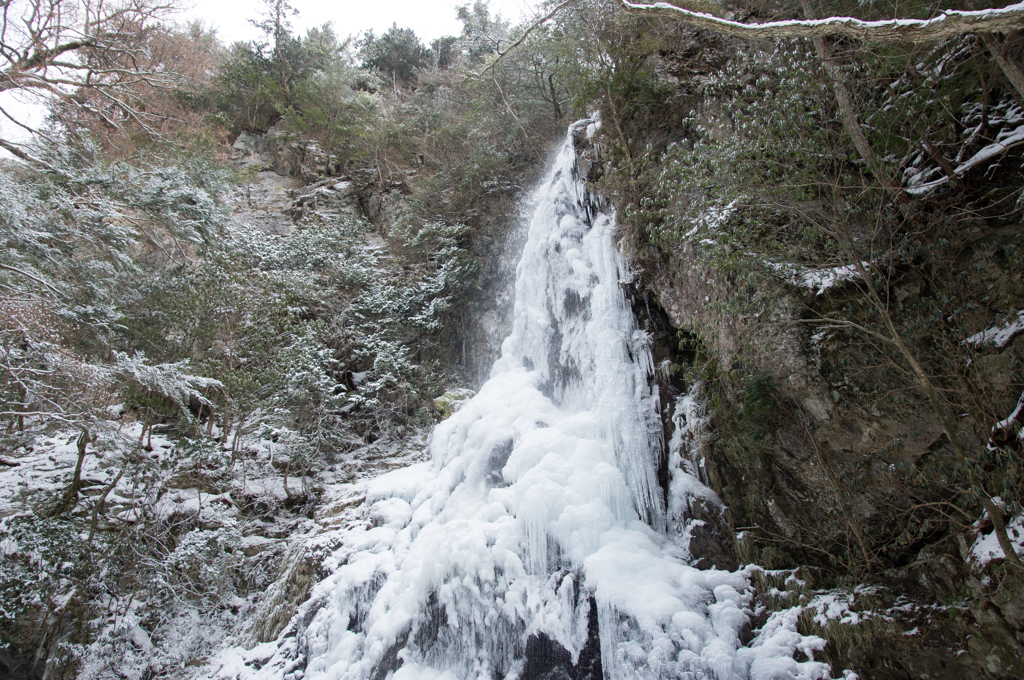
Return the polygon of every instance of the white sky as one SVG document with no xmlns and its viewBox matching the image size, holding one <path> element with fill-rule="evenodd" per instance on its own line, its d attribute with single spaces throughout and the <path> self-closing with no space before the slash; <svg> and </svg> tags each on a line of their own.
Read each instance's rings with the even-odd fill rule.
<svg viewBox="0 0 1024 680">
<path fill-rule="evenodd" d="M 397 23 L 400 28 L 412 28 L 425 44 L 444 35 L 459 35 L 462 24 L 456 19 L 456 8 L 461 5 L 472 5 L 474 0 L 336 0 L 330 3 L 319 0 L 290 0 L 300 14 L 291 21 L 297 33 L 304 33 L 306 29 L 331 21 L 340 38 L 373 29 L 378 35 Z M 205 23 L 216 27 L 222 41 L 229 44 L 238 40 L 249 40 L 258 37 L 258 32 L 246 19 L 256 19 L 264 6 L 259 0 L 204 0 L 196 3 L 194 9 L 186 12 L 185 16 L 203 19 Z M 490 0 L 491 13 L 499 13 L 516 24 L 533 3 L 529 0 Z"/>
</svg>

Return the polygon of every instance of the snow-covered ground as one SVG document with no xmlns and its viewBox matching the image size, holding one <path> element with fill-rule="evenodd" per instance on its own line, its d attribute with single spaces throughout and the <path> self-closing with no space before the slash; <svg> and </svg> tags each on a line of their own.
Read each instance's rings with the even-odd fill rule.
<svg viewBox="0 0 1024 680">
<path fill-rule="evenodd" d="M 250 644 L 258 634 L 275 637 L 309 587 L 295 583 L 295 564 L 317 572 L 317 561 L 337 542 L 336 533 L 373 522 L 364 505 L 369 480 L 388 470 L 417 463 L 424 455 L 423 432 L 402 440 L 382 440 L 347 453 L 328 468 L 305 480 L 293 475 L 286 484 L 280 466 L 272 465 L 272 455 L 280 461 L 287 452 L 270 440 L 245 439 L 232 463 L 230 445 L 177 437 L 157 432 L 138 450 L 142 424 L 109 422 L 102 429 L 110 434 L 88 445 L 81 469 L 82 488 L 73 508 L 60 519 L 45 519 L 71 482 L 78 459 L 78 431 L 37 436 L 26 446 L 4 453 L 0 463 L 0 566 L 0 588 L 21 584 L 23 597 L 3 601 L 59 609 L 73 599 L 82 599 L 82 580 L 69 576 L 85 568 L 88 578 L 129 582 L 141 577 L 127 592 L 115 588 L 89 596 L 88 605 L 97 615 L 89 622 L 89 644 L 67 644 L 64 650 L 79 657 L 81 678 L 142 677 L 156 673 L 188 678 L 201 673 L 205 660 L 228 643 Z M 61 539 L 48 533 L 75 526 L 80 533 Z M 96 514 L 96 531 L 91 530 L 93 510 L 105 492 L 105 503 Z M 79 553 L 99 550 L 88 562 L 77 563 Z M 159 543 L 169 539 L 173 549 L 161 552 Z M 14 610 L 0 612 L 4 618 L 20 615 Z M 268 614 L 287 610 L 282 621 Z"/>
</svg>

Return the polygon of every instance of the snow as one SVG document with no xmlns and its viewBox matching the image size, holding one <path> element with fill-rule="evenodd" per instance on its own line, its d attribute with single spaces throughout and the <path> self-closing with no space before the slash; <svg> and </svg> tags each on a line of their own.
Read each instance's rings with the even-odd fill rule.
<svg viewBox="0 0 1024 680">
<path fill-rule="evenodd" d="M 954 175 L 958 177 L 970 169 L 1001 154 L 1007 150 L 1024 143 L 1024 124 L 1009 131 L 1000 132 L 995 142 L 986 146 L 980 150 L 969 159 L 954 169 Z M 906 189 L 909 194 L 921 195 L 949 181 L 949 177 L 945 176 L 940 179 L 910 187 Z"/>
<path fill-rule="evenodd" d="M 393 674 L 392 680 L 457 680 L 457 676 L 449 671 L 439 671 L 410 662 L 405 664 Z"/>
<path fill-rule="evenodd" d="M 591 606 L 597 606 L 603 667 L 606 679 L 710 677 L 765 680 L 786 677 L 814 680 L 830 677 L 829 665 L 812 660 L 825 641 L 798 633 L 795 615 L 772 616 L 748 648 L 740 640 L 752 617 L 753 590 L 747 571 L 698 570 L 681 558 L 679 548 L 666 534 L 666 512 L 654 471 L 663 444 L 658 395 L 648 384 L 654 369 L 647 335 L 639 332 L 620 283 L 629 276 L 615 246 L 615 219 L 578 179 L 571 131 L 539 193 L 517 274 L 513 328 L 487 383 L 454 414 L 435 428 L 430 441 L 431 462 L 393 471 L 345 492 L 350 499 L 366 494 L 365 519 L 341 523 L 318 539 L 331 553 L 322 563 L 331 572 L 316 586 L 269 658 L 257 661 L 238 648 L 226 650 L 217 661 L 219 679 L 292 680 L 302 647 L 305 679 L 357 680 L 394 671 L 393 680 L 504 677 L 520 672 L 528 635 L 544 633 L 577 659 L 587 643 Z M 673 488 L 685 504 L 696 498 L 722 505 L 697 477 L 703 418 L 695 391 L 677 405 L 677 417 L 685 432 L 676 442 Z M 676 503 L 668 514 L 681 522 L 685 511 Z"/>
<path fill-rule="evenodd" d="M 396 497 L 411 502 L 434 476 L 434 469 L 432 463 L 420 463 L 388 472 L 370 481 L 367 486 L 366 494 L 368 499 L 376 500 Z"/>
<path fill-rule="evenodd" d="M 256 588 L 272 582 L 288 546 L 314 545 L 310 533 L 353 521 L 353 500 L 365 498 L 365 484 L 335 485 L 327 494 L 320 511 L 332 513 L 320 523 L 304 518 L 253 516 L 250 509 L 241 513 L 237 505 L 284 501 L 281 473 L 270 466 L 266 440 L 246 450 L 235 465 L 246 465 L 246 472 L 220 476 L 231 459 L 225 454 L 222 468 L 201 471 L 205 477 L 197 478 L 196 459 L 164 433 L 152 434 L 152 451 L 141 451 L 136 461 L 145 468 L 145 476 L 126 473 L 106 496 L 106 509 L 100 516 L 97 546 L 105 545 L 109 532 L 133 531 L 117 524 L 147 521 L 200 529 L 182 534 L 165 561 L 147 560 L 141 568 L 153 573 L 144 589 L 121 598 L 103 593 L 98 595 L 99 618 L 88 622 L 93 643 L 72 648 L 82 661 L 81 678 L 107 677 L 112 667 L 126 679 L 164 673 L 170 668 L 191 676 L 197 671 L 191 663 L 205 658 L 239 633 L 239 621 L 248 621 L 264 592 L 252 591 L 245 600 L 236 597 L 232 585 L 221 580 L 244 571 L 246 580 Z M 78 431 L 32 437 L 24 447 L 6 453 L 17 461 L 17 467 L 0 466 L 0 563 L 0 573 L 10 568 L 7 561 L 29 556 L 40 564 L 42 546 L 13 538 L 9 528 L 30 518 L 35 526 L 40 499 L 55 498 L 68 486 L 76 466 Z M 96 499 L 122 469 L 124 451 L 139 452 L 140 422 L 93 422 L 93 431 L 103 434 L 83 460 L 82 478 L 85 482 L 79 502 L 71 512 L 88 522 Z M 382 459 L 389 465 L 405 465 L 423 455 L 409 439 L 404 450 L 382 440 L 379 444 L 348 454 L 366 468 L 369 460 Z M 381 509 L 387 522 L 402 522 L 400 499 Z M 205 488 L 204 479 L 225 485 L 218 494 L 185 487 L 194 479 Z M 58 575 L 72 567 L 59 563 L 41 565 L 42 573 Z M 210 544 L 221 547 L 222 562 L 208 559 Z M 344 457 L 338 465 L 358 472 L 356 462 Z M 89 541 L 88 529 L 69 539 Z M 269 659 L 281 646 L 271 643 Z M 194 571 L 200 575 L 194 581 L 184 574 Z M 299 481 L 288 482 L 294 493 Z"/>
<path fill-rule="evenodd" d="M 840 283 L 856 279 L 858 275 L 858 269 L 854 264 L 816 270 L 812 269 L 804 270 L 800 276 L 800 285 L 812 289 L 817 289 L 817 295 L 821 295 L 827 290 Z M 868 263 L 864 262 L 861 266 L 868 267 Z"/>
<path fill-rule="evenodd" d="M 819 626 L 826 626 L 831 620 L 837 620 L 842 624 L 855 625 L 861 622 L 862 618 L 860 613 L 852 609 L 856 594 L 843 591 L 831 591 L 818 594 L 806 607 L 815 612 L 813 619 Z"/>
<path fill-rule="evenodd" d="M 1018 335 L 1024 331 L 1024 310 L 1016 312 L 1016 318 L 1003 324 L 986 329 L 967 338 L 962 342 L 966 344 L 978 346 L 989 343 L 999 349 L 1003 349 Z"/>
<path fill-rule="evenodd" d="M 676 400 L 672 418 L 674 429 L 669 445 L 669 466 L 670 474 L 667 516 L 668 533 L 687 558 L 692 558 L 689 548 L 692 531 L 706 522 L 702 520 L 694 520 L 689 517 L 696 504 L 704 509 L 723 514 L 726 508 L 720 498 L 709 488 L 704 458 L 704 445 L 707 438 L 706 428 L 708 420 L 700 396 L 704 384 L 698 381 L 693 384 L 687 394 L 679 396 Z"/>
<path fill-rule="evenodd" d="M 1005 554 L 999 543 L 995 531 L 984 534 L 979 534 L 972 544 L 970 550 L 970 561 L 977 568 L 982 568 L 994 559 L 1005 559 Z M 1007 523 L 1006 528 L 1008 536 L 1018 555 L 1024 556 L 1024 516 L 1017 516 Z"/>
<path fill-rule="evenodd" d="M 816 295 L 821 295 L 831 288 L 845 282 L 857 279 L 859 275 L 858 268 L 854 264 L 815 269 L 786 264 L 767 262 L 767 266 L 774 271 L 782 275 L 793 284 L 805 288 L 816 291 Z M 866 269 L 870 267 L 870 262 L 862 262 L 861 265 Z"/>
<path fill-rule="evenodd" d="M 792 657 L 798 651 L 813 659 L 814 653 L 821 651 L 825 645 L 825 640 L 816 636 L 803 636 L 797 630 L 797 621 L 801 608 L 791 608 L 778 612 L 773 612 L 762 628 L 760 634 L 748 648 L 739 650 L 738 659 L 750 666 L 749 677 L 753 680 L 776 680 L 780 678 L 792 678 L 796 680 L 820 680 L 830 678 L 831 674 L 826 664 L 809 662 L 801 663 L 795 661 Z"/>
<path fill-rule="evenodd" d="M 402 528 L 407 525 L 412 518 L 412 509 L 408 502 L 400 498 L 389 498 L 376 502 L 370 509 L 370 513 L 371 519 L 384 525 L 396 525 L 396 528 Z"/>
<path fill-rule="evenodd" d="M 61 492 L 71 481 L 78 457 L 77 441 L 80 431 L 68 431 L 36 437 L 30 446 L 18 451 L 14 467 L 0 466 L 0 518 L 11 515 L 24 509 L 30 494 Z M 82 467 L 81 477 L 85 486 L 104 487 L 112 481 L 123 463 L 120 452 L 133 446 L 141 432 L 141 425 L 136 423 L 123 428 L 122 432 L 104 436 L 95 444 L 89 445 Z M 136 492 L 127 476 L 107 496 L 107 503 L 112 509 L 137 503 Z M 152 434 L 153 454 L 158 456 L 173 449 L 171 441 L 160 434 Z"/>
</svg>

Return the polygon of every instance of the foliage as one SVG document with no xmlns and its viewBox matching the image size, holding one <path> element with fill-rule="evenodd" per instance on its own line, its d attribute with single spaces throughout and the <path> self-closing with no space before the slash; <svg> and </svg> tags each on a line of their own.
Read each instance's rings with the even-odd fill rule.
<svg viewBox="0 0 1024 680">
<path fill-rule="evenodd" d="M 457 8 L 457 18 L 464 26 L 458 42 L 461 54 L 468 64 L 472 66 L 481 63 L 489 56 L 494 54 L 502 41 L 507 40 L 509 32 L 509 22 L 498 16 L 491 17 L 489 3 L 485 0 L 475 0 L 472 5 L 462 5 Z"/>
<path fill-rule="evenodd" d="M 156 158 L 137 165 L 99 160 L 95 148 L 58 145 L 38 152 L 38 156 L 63 171 L 41 173 L 25 167 L 6 170 L 0 214 L 0 237 L 4 246 L 0 261 L 0 300 L 8 313 L 0 333 L 3 355 L 5 418 L 25 428 L 25 413 L 32 413 L 40 424 L 53 417 L 51 424 L 86 422 L 99 418 L 118 385 L 126 385 L 143 370 L 166 370 L 164 377 L 179 375 L 184 364 L 165 368 L 147 367 L 133 358 L 135 371 L 122 371 L 128 364 L 115 355 L 123 317 L 119 303 L 151 258 L 167 262 L 192 253 L 222 228 L 226 216 L 216 197 L 223 188 L 224 172 L 199 159 L 172 166 Z M 177 392 L 163 395 L 180 399 Z"/>
<path fill-rule="evenodd" d="M 412 30 L 407 28 L 401 29 L 395 24 L 378 38 L 370 30 L 360 42 L 359 51 L 363 68 L 377 70 L 386 81 L 390 81 L 397 86 L 415 85 L 420 71 L 429 64 L 429 52 Z"/>
<path fill-rule="evenodd" d="M 330 24 L 308 30 L 304 38 L 292 34 L 287 18 L 291 7 L 282 0 L 268 3 L 268 15 L 256 25 L 266 34 L 264 40 L 233 44 L 229 57 L 211 83 L 211 96 L 226 123 L 233 131 L 264 132 L 291 110 L 302 105 L 303 94 L 308 99 L 310 92 L 301 92 L 304 83 L 320 74 L 333 72 L 335 80 L 340 85 L 348 75 L 343 68 L 345 61 L 343 57 L 347 44 L 339 42 Z M 305 85 L 307 90 L 317 91 L 316 85 Z"/>
<path fill-rule="evenodd" d="M 678 115 L 669 99 L 674 90 L 655 75 L 656 54 L 673 48 L 673 35 L 650 22 L 621 13 L 618 1 L 599 0 L 571 6 L 555 18 L 550 37 L 558 69 L 558 76 L 570 97 L 574 112 L 580 116 L 599 111 L 610 135 L 611 151 L 616 162 L 634 158 L 642 148 L 641 139 L 655 140 Z"/>
<path fill-rule="evenodd" d="M 366 145 L 367 130 L 376 123 L 380 110 L 380 105 L 377 99 L 363 90 L 368 84 L 376 82 L 371 74 L 355 68 L 339 59 L 325 70 L 318 71 L 295 86 L 293 94 L 295 107 L 285 115 L 290 129 L 316 140 L 328 154 L 346 159 L 346 163 L 369 161 Z"/>
<path fill-rule="evenodd" d="M 71 522 L 65 519 L 45 519 L 26 514 L 5 517 L 0 524 L 0 601 L 0 631 L 9 636 L 13 624 L 27 612 L 40 606 L 58 611 L 67 606 L 68 602 L 80 590 L 87 588 L 95 567 L 92 547 L 82 541 Z"/>
<path fill-rule="evenodd" d="M 218 73 L 212 85 L 213 93 L 211 97 L 228 127 L 235 131 L 265 131 L 281 117 L 280 108 L 284 100 L 284 94 L 279 84 L 266 69 L 266 65 L 249 44 L 237 43 L 232 46 L 230 55 Z"/>
<path fill-rule="evenodd" d="M 234 590 L 233 578 L 240 562 L 239 546 L 242 536 L 237 524 L 229 520 L 226 525 L 211 531 L 204 531 L 197 528 L 181 536 L 173 550 L 159 565 L 158 569 L 167 572 L 163 579 L 165 586 L 170 588 L 178 598 L 184 594 L 197 599 L 211 598 L 218 600 Z"/>
</svg>

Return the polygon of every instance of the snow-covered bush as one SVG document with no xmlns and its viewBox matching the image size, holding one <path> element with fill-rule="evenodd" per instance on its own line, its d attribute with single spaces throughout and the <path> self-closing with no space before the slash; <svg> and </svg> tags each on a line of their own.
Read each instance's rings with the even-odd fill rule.
<svg viewBox="0 0 1024 680">
<path fill-rule="evenodd" d="M 194 529 L 180 537 L 174 549 L 157 568 L 164 573 L 163 582 L 178 598 L 185 594 L 197 600 L 210 600 L 217 602 L 234 595 L 234 581 L 242 560 L 239 548 L 241 533 L 235 521 L 225 517 L 223 526 L 213 530 Z"/>
</svg>

